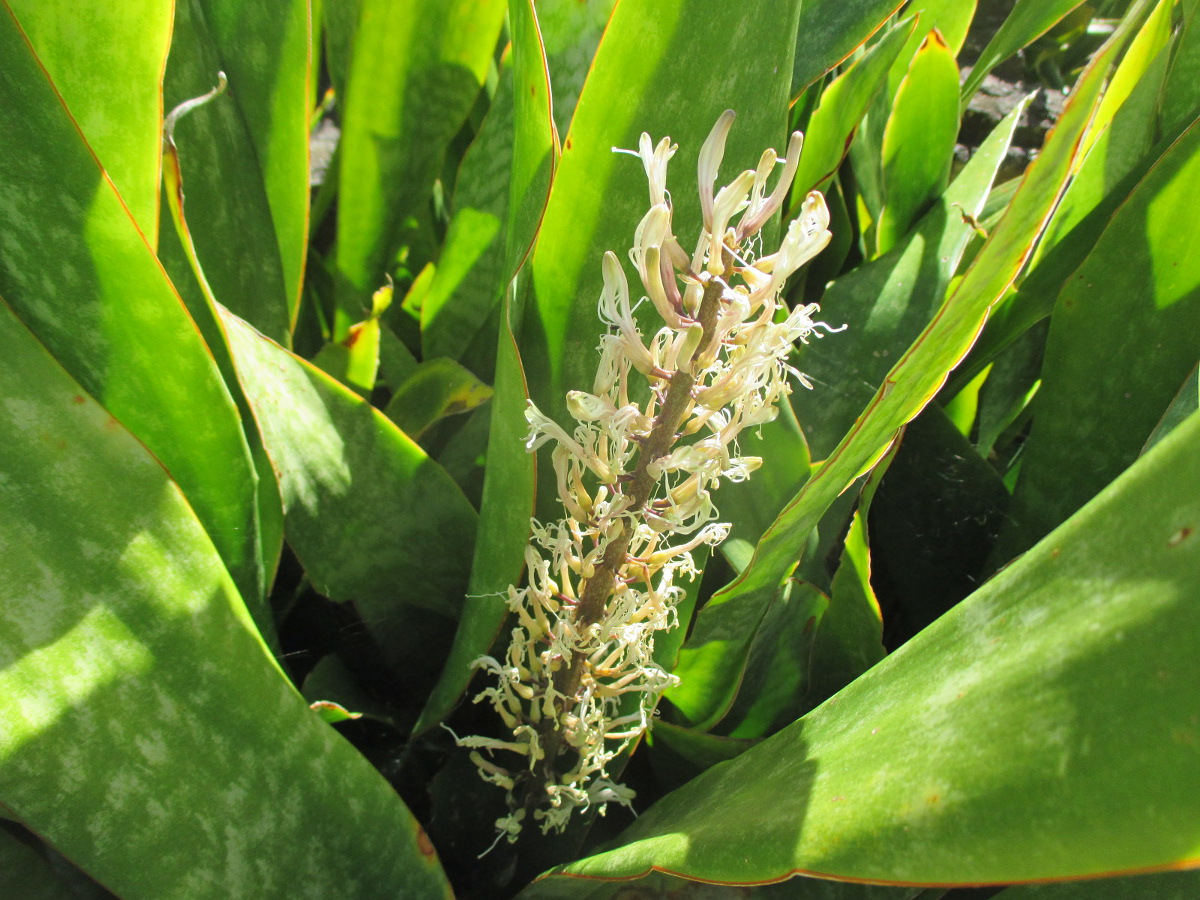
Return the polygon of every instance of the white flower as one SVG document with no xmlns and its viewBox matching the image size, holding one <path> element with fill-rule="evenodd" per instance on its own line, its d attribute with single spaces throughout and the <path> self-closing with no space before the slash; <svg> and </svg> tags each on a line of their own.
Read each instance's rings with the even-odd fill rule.
<svg viewBox="0 0 1200 900">
<path fill-rule="evenodd" d="M 571 390 L 565 400 L 576 425 L 571 433 L 529 403 L 529 451 L 553 442 L 552 463 L 564 517 L 550 524 L 535 522 L 526 552 L 527 585 L 506 592 L 515 623 L 505 659 L 483 656 L 474 663 L 493 682 L 474 698 L 493 705 L 512 738 L 462 737 L 483 778 L 508 790 L 512 814 L 496 823 L 500 837 L 515 841 L 529 812 L 544 830 L 564 829 L 574 811 L 615 802 L 629 806 L 634 793 L 611 780 L 608 767 L 648 729 L 658 696 L 679 681 L 654 660 L 655 635 L 679 624 L 676 605 L 685 594 L 677 579 L 698 574 L 692 552 L 724 541 L 731 527 L 718 521 L 711 495 L 722 480 L 745 481 L 762 460 L 737 453 L 739 433 L 772 420 L 793 376 L 810 386 L 786 361 L 795 343 L 813 334 L 815 304 L 782 314 L 781 292 L 787 277 L 827 245 L 829 216 L 820 194 L 810 193 L 775 254 L 756 257 L 751 241 L 784 201 L 798 164 L 803 138 L 794 133 L 784 160 L 771 151 L 713 195 L 733 112 L 720 116 L 699 154 L 698 172 L 703 228 L 690 259 L 674 234 L 666 166 L 677 148 L 666 137 L 656 145 L 644 133 L 637 152 L 648 176 L 650 208 L 636 230 L 630 255 L 643 289 L 665 324 L 647 340 L 638 326 L 626 276 L 615 253 L 604 254 L 598 317 L 611 330 L 600 338 L 597 372 L 591 391 Z M 768 180 L 781 162 L 784 169 L 768 194 Z M 492 754 L 506 754 L 513 762 L 501 763 Z"/>
</svg>

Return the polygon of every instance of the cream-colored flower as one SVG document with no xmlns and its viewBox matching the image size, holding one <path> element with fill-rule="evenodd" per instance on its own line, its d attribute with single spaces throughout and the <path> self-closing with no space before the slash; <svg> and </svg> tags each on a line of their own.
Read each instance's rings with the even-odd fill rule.
<svg viewBox="0 0 1200 900">
<path fill-rule="evenodd" d="M 722 480 L 744 481 L 762 462 L 737 451 L 739 433 L 772 420 L 794 377 L 809 385 L 786 361 L 795 344 L 814 334 L 816 305 L 784 311 L 780 296 L 786 278 L 829 243 L 829 216 L 820 193 L 810 193 L 775 254 L 755 256 L 756 234 L 782 206 L 798 164 L 803 137 L 793 134 L 784 160 L 772 150 L 714 194 L 714 185 L 734 116 L 730 110 L 721 115 L 701 150 L 697 171 L 703 227 L 690 258 L 673 233 L 671 198 L 666 188 L 667 164 L 677 148 L 666 137 L 656 145 L 643 133 L 638 152 L 648 178 L 650 208 L 636 230 L 630 255 L 643 290 L 664 324 L 648 339 L 638 326 L 625 273 L 615 253 L 604 254 L 598 316 L 611 331 L 600 338 L 597 372 L 591 391 L 569 391 L 566 405 L 576 424 L 571 433 L 529 403 L 529 451 L 552 442 L 554 477 L 565 516 L 553 524 L 534 521 L 526 559 L 526 586 L 508 588 L 507 601 L 515 622 L 505 659 L 483 656 L 474 663 L 491 682 L 474 699 L 492 704 L 512 738 L 462 737 L 483 778 L 509 791 L 512 814 L 496 823 L 500 839 L 516 840 L 530 811 L 543 830 L 563 829 L 574 811 L 632 801 L 634 793 L 613 781 L 608 767 L 646 732 L 660 694 L 679 681 L 654 660 L 655 635 L 679 624 L 676 607 L 686 592 L 677 581 L 698 574 L 692 552 L 719 544 L 729 535 L 729 525 L 718 521 L 711 494 Z M 781 162 L 783 169 L 770 192 L 767 183 Z"/>
</svg>

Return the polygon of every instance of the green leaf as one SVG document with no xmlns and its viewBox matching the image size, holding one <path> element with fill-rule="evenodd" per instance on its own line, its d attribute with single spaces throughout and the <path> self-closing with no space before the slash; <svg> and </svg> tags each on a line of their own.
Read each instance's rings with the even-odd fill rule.
<svg viewBox="0 0 1200 900">
<path fill-rule="evenodd" d="M 1171 67 L 1161 113 L 1163 129 L 1167 133 L 1172 133 L 1195 116 L 1195 111 L 1200 105 L 1200 18 L 1197 5 L 1193 2 L 1189 5 L 1184 3 L 1183 23 L 1177 43 L 1177 50 L 1171 62 Z"/>
<path fill-rule="evenodd" d="M 380 284 L 398 248 L 400 223 L 426 202 L 447 146 L 464 121 L 482 85 L 503 20 L 505 4 L 499 0 L 417 0 L 399 4 L 386 0 L 362 0 L 343 108 L 344 118 L 340 149 L 336 261 L 342 309 L 357 317 L 358 308 Z"/>
<path fill-rule="evenodd" d="M 350 68 L 350 60 L 362 4 L 361 0 L 322 0 L 321 7 L 323 26 L 322 33 L 325 49 L 324 62 L 331 79 L 337 102 L 342 103 L 347 94 L 347 84 Z"/>
<path fill-rule="evenodd" d="M 553 115 L 557 133 L 566 134 L 597 48 L 617 0 L 594 0 L 582 4 L 574 0 L 538 0 L 537 17 L 545 49 L 546 63 L 554 89 L 554 104 Z"/>
<path fill-rule="evenodd" d="M 986 374 L 984 384 L 980 387 L 975 439 L 976 450 L 984 459 L 991 459 L 1005 435 L 1028 416 L 1030 404 L 1040 386 L 1039 374 L 1045 342 L 1046 327 L 1037 327 L 1025 333 L 1002 353 L 984 370 Z M 999 471 L 1005 471 L 1001 462 Z"/>
<path fill-rule="evenodd" d="M 802 4 L 796 35 L 793 64 L 791 95 L 796 98 L 812 83 L 846 59 L 903 6 L 902 0 L 810 0 Z"/>
<path fill-rule="evenodd" d="M 971 24 L 977 7 L 977 0 L 911 0 L 905 11 L 917 11 L 920 15 L 919 24 L 922 32 L 926 33 L 936 26 L 953 54 L 957 55 L 961 51 Z M 913 45 L 912 50 L 918 49 Z"/>
<path fill-rule="evenodd" d="M 157 241 L 159 214 L 159 162 L 162 112 L 159 84 L 171 38 L 172 5 L 149 0 L 101 5 L 87 12 L 86 27 L 81 27 L 78 4 L 56 0 L 6 0 L 54 86 L 141 230 L 153 247 Z"/>
<path fill-rule="evenodd" d="M 8 99 L 0 107 L 0 183 L 6 185 L 0 207 L 0 293 L 69 373 L 162 461 L 194 507 L 249 605 L 257 607 L 265 578 L 260 552 L 255 471 L 236 407 L 209 352 L 146 241 L 58 99 L 9 12 L 0 9 L 0 93 Z"/>
<path fill-rule="evenodd" d="M 1085 0 L 1016 0 L 1012 11 L 981 53 L 963 85 L 961 93 L 963 108 L 976 92 L 986 76 L 997 65 L 1045 33 L 1070 12 L 1082 4 Z"/>
<path fill-rule="evenodd" d="M 519 900 L 626 900 L 631 897 L 642 898 L 685 898 L 689 900 L 739 900 L 748 896 L 754 900 L 914 900 L 926 900 L 926 895 L 920 888 L 902 888 L 847 884 L 813 879 L 799 878 L 780 883 L 757 885 L 751 887 L 703 884 L 657 871 L 635 880 L 617 883 L 582 879 L 551 879 L 536 882 L 519 895 Z M 933 894 L 927 900 L 935 900 L 940 894 Z"/>
<path fill-rule="evenodd" d="M 861 507 L 854 514 L 844 542 L 844 549 L 833 581 L 829 607 L 821 618 L 813 646 L 810 667 L 810 706 L 831 696 L 880 661 L 886 653 L 882 643 L 883 619 L 872 583 L 872 560 L 867 534 L 865 509 Z"/>
<path fill-rule="evenodd" d="M 807 436 L 818 459 L 828 454 L 851 426 L 873 392 L 939 308 L 974 231 L 962 215 L 979 216 L 995 176 L 1004 159 L 1026 104 L 1020 104 L 994 129 L 938 203 L 898 245 L 881 257 L 861 266 L 834 282 L 822 297 L 823 316 L 848 328 L 814 345 L 802 355 L 801 365 L 817 386 L 821 401 L 809 404 L 803 419 Z"/>
<path fill-rule="evenodd" d="M 1006 214 L 945 303 L 898 361 L 837 446 L 764 535 L 751 564 L 736 581 L 716 594 L 698 617 L 678 670 L 693 699 L 686 714 L 698 728 L 710 728 L 721 718 L 736 694 L 748 647 L 766 609 L 795 569 L 809 535 L 841 493 L 884 454 L 901 426 L 916 416 L 943 384 L 947 374 L 963 358 L 981 328 L 990 306 L 1005 293 L 1022 267 L 1047 220 L 1075 162 L 1078 143 L 1091 118 L 1105 78 L 1132 27 L 1127 19 L 1087 67 L 1037 161 L 1030 167 Z M 836 376 L 842 383 L 852 375 L 843 370 Z M 848 389 L 858 390 L 857 380 Z"/>
<path fill-rule="evenodd" d="M 1124 82 L 1127 88 L 1114 95 L 1111 86 L 1101 103 L 1108 121 L 1101 132 L 1094 123 L 1085 140 L 1087 153 L 1054 214 L 1031 262 L 1031 269 L 1015 293 L 998 305 L 970 358 L 955 377 L 955 386 L 976 374 L 1012 342 L 1050 314 L 1063 287 L 1091 251 L 1114 213 L 1170 144 L 1154 144 L 1160 131 L 1158 122 L 1171 50 L 1163 47 L 1152 53 L 1160 42 L 1149 40 L 1160 28 L 1140 30 L 1114 76 L 1114 83 Z M 1161 21 L 1163 8 L 1160 3 L 1154 17 Z M 1112 107 L 1118 95 L 1123 100 L 1115 112 Z"/>
<path fill-rule="evenodd" d="M 1116 71 L 1084 143 L 1086 156 L 1047 228 L 1045 237 L 1039 246 L 1035 262 L 1041 259 L 1103 202 L 1123 179 L 1141 163 L 1154 144 L 1158 127 L 1157 121 L 1170 54 L 1160 41 L 1146 39 L 1162 30 L 1163 10 L 1169 13 L 1169 4 L 1161 3 L 1153 18 L 1160 28 L 1144 28 L 1138 33 Z"/>
<path fill-rule="evenodd" d="M 523 264 L 539 227 L 556 160 L 549 79 L 533 0 L 512 3 L 510 10 L 513 47 L 514 115 L 513 163 L 508 210 L 506 258 L 509 278 L 498 334 L 496 373 L 478 531 L 468 593 L 450 653 L 414 729 L 415 735 L 434 727 L 452 711 L 473 676 L 472 661 L 488 652 L 500 631 L 507 612 L 506 588 L 520 580 L 536 488 L 534 462 L 523 446 L 527 427 L 524 416 L 528 393 L 521 356 L 514 334 L 522 317 L 525 279 Z"/>
<path fill-rule="evenodd" d="M 813 648 L 819 624 L 829 606 L 829 598 L 810 583 L 793 580 L 786 584 L 766 613 L 750 647 L 737 698 L 720 724 L 722 733 L 737 739 L 758 739 L 770 734 L 799 717 L 806 709 L 805 700 L 809 690 Z"/>
<path fill-rule="evenodd" d="M 317 590 L 336 601 L 353 600 L 377 639 L 396 630 L 397 605 L 413 605 L 451 618 L 457 615 L 466 587 L 467 562 L 472 552 L 476 515 L 470 504 L 446 473 L 378 410 L 310 364 L 287 352 L 226 311 L 223 316 L 244 388 L 260 424 L 266 449 L 277 473 L 282 494 L 287 538 Z M 391 655 L 390 640 L 382 639 L 382 650 Z"/>
<path fill-rule="evenodd" d="M 380 319 L 393 302 L 393 286 L 389 283 L 375 292 L 372 299 L 372 307 L 366 319 L 349 327 L 344 339 L 326 344 L 310 362 L 352 389 L 361 396 L 369 398 L 375 386 L 381 365 L 381 349 L 383 325 Z M 417 366 L 414 358 L 413 369 Z"/>
<path fill-rule="evenodd" d="M 298 301 L 298 282 L 290 285 L 286 281 L 260 153 L 248 126 L 252 115 L 264 115 L 262 105 L 244 106 L 240 95 L 256 98 L 261 92 L 259 63 L 237 67 L 241 80 L 232 80 L 228 92 L 181 118 L 174 132 L 186 188 L 185 214 L 196 252 L 216 299 L 278 342 L 289 345 L 291 316 Z M 167 109 L 212 90 L 226 61 L 201 0 L 181 0 L 176 6 L 175 29 L 163 87 L 163 101 Z M 190 274 L 185 261 L 164 253 L 164 263 L 173 280 L 182 281 Z M 295 141 L 298 136 L 287 128 L 285 110 L 280 109 L 280 138 Z M 277 63 L 285 71 L 293 62 L 278 56 Z M 288 155 L 277 153 L 281 167 L 287 164 Z M 308 182 L 304 155 L 304 191 Z M 306 38 L 296 50 L 305 52 Z"/>
<path fill-rule="evenodd" d="M 1093 144 L 1108 128 L 1116 112 L 1125 105 L 1132 92 L 1139 87 L 1151 66 L 1156 65 L 1161 53 L 1172 40 L 1175 0 L 1159 0 L 1135 36 L 1113 76 L 1097 111 L 1091 128 L 1084 141 L 1084 154 L 1088 153 Z M 1145 148 L 1152 139 L 1147 135 L 1138 140 L 1132 133 L 1128 137 L 1136 148 Z M 1161 90 L 1164 74 L 1156 74 L 1152 80 L 1156 90 Z M 1118 143 L 1109 150 L 1114 156 L 1122 151 Z"/>
<path fill-rule="evenodd" d="M 1148 439 L 1142 451 L 1143 454 L 1200 407 L 1200 363 L 1190 373 Z"/>
<path fill-rule="evenodd" d="M 1093 250 L 1060 294 L 1052 316 L 1034 422 L 1014 500 L 1005 553 L 1023 549 L 1073 512 L 1135 458 L 1197 358 L 1196 334 L 1200 332 L 1200 229 L 1194 215 L 1194 189 L 1200 181 L 1200 119 L 1173 144 L 1115 214 Z"/>
<path fill-rule="evenodd" d="M 503 295 L 505 280 L 505 237 L 513 136 L 513 86 L 511 65 L 501 70 L 499 85 L 480 130 L 464 156 L 457 175 L 450 222 L 429 290 L 420 309 L 422 353 L 425 358 L 444 357 L 459 361 Z"/>
<path fill-rule="evenodd" d="M 1168 872 L 1082 882 L 1012 887 L 1006 889 L 996 896 L 1002 900 L 1191 900 L 1200 894 L 1200 872 Z"/>
<path fill-rule="evenodd" d="M 523 1 L 510 7 L 510 28 L 512 36 L 514 95 L 513 121 L 514 137 L 509 185 L 508 219 L 506 225 L 506 275 L 511 282 L 528 258 L 543 220 L 547 200 L 560 155 L 558 137 L 554 124 L 555 103 L 551 93 L 548 62 L 536 10 L 532 3 Z M 561 94 L 561 86 L 556 83 L 555 94 Z M 519 325 L 519 316 L 512 319 L 513 326 Z M 504 344 L 507 339 L 501 334 L 499 343 Z"/>
<path fill-rule="evenodd" d="M 944 191 L 950 172 L 958 130 L 958 67 L 953 53 L 937 31 L 931 31 L 921 44 L 897 90 L 883 136 L 882 151 L 882 179 L 884 203 L 876 228 L 878 252 L 883 253 L 895 246 L 915 222 Z"/>
<path fill-rule="evenodd" d="M 680 786 L 700 772 L 718 763 L 734 758 L 755 745 L 756 741 L 722 736 L 698 732 L 666 721 L 656 720 L 653 724 L 649 739 L 652 755 L 651 760 L 660 779 L 670 790 Z"/>
<path fill-rule="evenodd" d="M 22 513 L 0 517 L 7 578 L 0 647 L 0 804 L 115 894 L 125 897 L 274 896 L 449 896 L 449 887 L 427 840 L 386 780 L 313 712 L 283 676 L 252 623 L 217 553 L 184 496 L 155 458 L 60 368 L 4 304 L 0 304 L 0 437 L 0 508 Z"/>
<path fill-rule="evenodd" d="M 294 330 L 299 307 L 307 251 L 309 206 L 309 120 L 313 99 L 311 7 L 308 0 L 288 0 L 282 3 L 261 4 L 255 0 L 201 0 L 208 30 L 231 85 L 231 95 L 239 109 L 256 158 L 281 263 L 290 328 Z M 244 204 L 244 194 L 225 181 L 223 192 Z M 245 218 L 238 219 L 239 233 L 248 225 Z M 224 251 L 228 254 L 230 242 L 226 234 Z"/>
<path fill-rule="evenodd" d="M 738 572 L 746 566 L 752 556 L 754 546 L 779 513 L 787 499 L 794 495 L 811 473 L 811 460 L 807 444 L 792 408 L 792 400 L 785 398 L 779 403 L 779 415 L 774 421 L 747 433 L 739 439 L 741 450 L 745 455 L 758 457 L 768 462 L 744 482 L 723 484 L 718 495 L 722 519 L 732 525 L 729 538 L 719 546 L 721 551 Z"/>
<path fill-rule="evenodd" d="M 850 140 L 875 95 L 885 82 L 888 73 L 915 27 L 916 19 L 908 18 L 896 24 L 860 58 L 856 60 L 822 92 L 820 102 L 810 119 L 792 193 L 793 200 L 790 214 L 793 218 L 798 212 L 804 197 L 809 190 L 822 188 L 835 173 L 845 154 Z"/>
<path fill-rule="evenodd" d="M 708 881 L 746 884 L 796 873 L 911 885 L 950 885 L 1080 877 L 1165 866 L 1200 864 L 1200 835 L 1195 814 L 1200 790 L 1194 698 L 1200 686 L 1193 648 L 1200 633 L 1200 607 L 1192 601 L 1200 585 L 1200 416 L 1193 415 L 1072 520 L 928 629 L 808 716 L 730 762 L 710 769 L 642 814 L 608 852 L 564 866 L 557 877 L 615 878 L 639 876 L 653 868 Z M 858 896 L 852 886 L 831 896 Z"/>
<path fill-rule="evenodd" d="M 411 439 L 418 440 L 429 427 L 446 416 L 468 412 L 478 407 L 492 396 L 492 389 L 478 380 L 473 374 L 454 361 L 445 358 L 428 360 L 420 364 L 417 369 L 396 391 L 385 412 Z"/>
</svg>

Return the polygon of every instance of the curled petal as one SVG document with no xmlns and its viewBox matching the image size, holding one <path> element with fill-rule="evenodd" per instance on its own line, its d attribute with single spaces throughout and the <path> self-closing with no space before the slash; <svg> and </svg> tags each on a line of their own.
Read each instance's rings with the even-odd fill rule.
<svg viewBox="0 0 1200 900">
<path fill-rule="evenodd" d="M 601 320 L 619 329 L 621 348 L 635 368 L 644 374 L 652 372 L 654 365 L 651 355 L 642 342 L 630 304 L 628 281 L 615 254 L 608 250 L 604 257 L 602 267 L 604 285 L 599 302 L 599 313 Z"/>
<path fill-rule="evenodd" d="M 670 210 L 664 203 L 652 208 L 640 223 L 635 233 L 635 245 L 630 255 L 638 269 L 641 280 L 653 305 L 670 328 L 679 328 L 683 324 L 679 311 L 668 295 L 664 280 L 663 247 L 672 236 Z M 670 271 L 669 264 L 664 267 Z M 670 281 L 674 280 L 672 271 Z"/>
<path fill-rule="evenodd" d="M 781 206 L 795 176 L 803 147 L 803 134 L 797 131 L 793 133 L 790 139 L 783 172 L 770 196 L 756 204 L 752 203 L 736 229 L 739 243 L 746 238 L 757 233 Z"/>
<path fill-rule="evenodd" d="M 678 146 L 671 144 L 669 137 L 663 138 L 656 147 L 652 145 L 651 139 L 646 132 L 640 136 L 638 156 L 642 159 L 649 185 L 650 200 L 651 206 L 666 203 L 666 182 L 668 163 Z"/>
<path fill-rule="evenodd" d="M 819 192 L 813 191 L 805 199 L 800 216 L 791 222 L 779 251 L 771 256 L 758 260 L 756 267 L 772 274 L 765 286 L 757 288 L 752 296 L 755 300 L 772 294 L 781 288 L 785 280 L 801 266 L 817 255 L 829 242 L 831 235 L 828 229 L 829 213 L 823 198 Z"/>
<path fill-rule="evenodd" d="M 713 274 L 721 274 L 725 268 L 723 248 L 726 230 L 730 219 L 745 206 L 748 200 L 748 195 L 754 184 L 755 172 L 748 169 L 719 191 L 714 201 L 713 222 L 713 230 L 708 232 L 710 243 L 708 253 L 707 270 Z"/>
<path fill-rule="evenodd" d="M 704 226 L 711 235 L 713 231 L 713 221 L 714 205 L 713 188 L 725 150 L 726 140 L 737 113 L 728 108 L 719 117 L 702 146 L 698 161 L 698 175 L 699 193 Z"/>
</svg>

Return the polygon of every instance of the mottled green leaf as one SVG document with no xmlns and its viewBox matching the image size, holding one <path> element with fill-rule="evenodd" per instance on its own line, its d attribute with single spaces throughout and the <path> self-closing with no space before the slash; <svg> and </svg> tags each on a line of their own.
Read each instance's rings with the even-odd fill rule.
<svg viewBox="0 0 1200 900">
<path fill-rule="evenodd" d="M 445 357 L 461 360 L 474 337 L 484 326 L 494 306 L 502 299 L 505 283 L 505 223 L 508 217 L 509 179 L 513 148 L 513 85 L 511 65 L 501 69 L 499 85 L 480 130 L 464 156 L 457 175 L 448 230 L 436 264 L 436 272 L 420 307 L 421 347 L 424 358 Z"/>
<path fill-rule="evenodd" d="M 1116 213 L 1084 263 L 1063 288 L 1052 315 L 1034 420 L 1014 501 L 1005 554 L 1023 549 L 1073 512 L 1136 457 L 1186 375 L 1196 363 L 1200 322 L 1200 228 L 1194 214 L 1195 191 L 1200 182 L 1200 122 L 1196 122 L 1173 144 Z"/>
<path fill-rule="evenodd" d="M 157 241 L 159 214 L 159 162 L 162 117 L 160 81 L 171 37 L 172 5 L 150 0 L 89 6 L 55 0 L 8 0 L 8 4 L 65 104 L 141 230 L 153 247 Z"/>
<path fill-rule="evenodd" d="M 537 16 L 545 47 L 546 63 L 554 89 L 553 116 L 558 135 L 566 134 L 597 48 L 617 0 L 589 0 L 583 4 L 576 0 L 538 0 Z"/>
<path fill-rule="evenodd" d="M 214 547 L 188 502 L 153 455 L 64 372 L 4 304 L 0 304 L 0 450 L 0 541 L 6 549 L 5 611 L 0 633 L 0 804 L 119 897 L 190 898 L 206 896 L 449 896 L 449 887 L 427 839 L 385 779 L 313 712 L 285 678 L 263 643 Z"/>
<path fill-rule="evenodd" d="M 209 33 L 231 85 L 231 95 L 240 110 L 255 157 L 265 193 L 281 265 L 290 327 L 295 329 L 307 252 L 309 204 L 309 119 L 316 89 L 312 66 L 312 29 L 310 0 L 289 0 L 265 4 L 252 0 L 201 0 Z M 244 192 L 227 182 L 222 186 L 238 203 L 244 203 Z M 246 225 L 245 219 L 239 219 L 239 236 Z M 229 253 L 230 242 L 226 233 L 225 253 Z"/>
<path fill-rule="evenodd" d="M 556 162 L 550 84 L 536 12 L 531 0 L 520 0 L 510 10 L 513 43 L 514 115 L 513 169 L 510 181 L 506 249 L 509 283 L 503 303 L 498 339 L 495 382 L 477 541 L 469 589 L 450 654 L 413 732 L 419 733 L 438 724 L 455 706 L 472 677 L 471 662 L 491 649 L 507 613 L 506 588 L 520 579 L 535 493 L 535 464 L 523 447 L 527 426 L 524 416 L 528 395 L 520 352 L 514 334 L 519 328 L 527 282 L 523 265 L 539 227 Z"/>
<path fill-rule="evenodd" d="M 213 359 L 143 236 L 53 91 L 7 8 L 0 10 L 0 94 L 7 98 L 0 110 L 0 276 L 0 293 L 74 378 L 162 461 L 196 510 L 248 603 L 255 607 L 264 587 L 256 504 L 256 475 L 236 408 Z"/>
<path fill-rule="evenodd" d="M 299 268 L 292 260 L 292 285 L 286 280 L 260 153 L 249 126 L 251 115 L 263 115 L 262 105 L 244 106 L 240 98 L 244 92 L 250 101 L 260 96 L 262 75 L 253 67 L 238 65 L 239 79 L 230 81 L 230 89 L 220 97 L 182 117 L 173 132 L 186 182 L 185 214 L 200 263 L 217 300 L 269 336 L 286 345 L 290 343 L 291 314 L 298 302 Z M 180 0 L 176 6 L 175 27 L 163 88 L 163 98 L 166 110 L 213 89 L 225 60 L 201 0 Z M 163 262 L 173 280 L 181 281 L 190 275 L 186 260 L 166 254 Z M 297 140 L 294 126 L 291 133 L 281 115 L 279 140 Z M 297 171 L 304 172 L 303 188 L 307 192 L 307 150 L 303 147 L 304 160 Z M 276 154 L 280 166 L 287 167 L 287 155 Z M 292 62 L 281 57 L 278 64 L 286 70 Z M 291 102 L 304 103 L 303 89 Z M 306 40 L 291 52 L 304 52 Z M 300 210 L 308 204 L 305 193 Z M 269 134 L 269 124 L 259 130 Z"/>
<path fill-rule="evenodd" d="M 287 352 L 227 312 L 223 318 L 245 390 L 259 421 L 267 451 L 278 476 L 284 505 L 286 536 L 316 588 L 334 600 L 353 600 L 370 628 L 390 629 L 397 605 L 411 605 L 452 617 L 457 614 L 466 586 L 467 561 L 472 553 L 476 516 L 468 501 L 446 473 L 378 410 L 318 369 Z"/>
<path fill-rule="evenodd" d="M 482 85 L 503 20 L 505 4 L 499 0 L 417 0 L 399 4 L 386 0 L 362 0 L 344 100 L 339 172 L 336 262 L 342 308 L 353 315 L 380 284 L 398 246 L 400 223 L 426 202 L 447 146 L 464 121 Z"/>
<path fill-rule="evenodd" d="M 903 0 L 810 0 L 802 4 L 794 52 L 791 91 L 792 96 L 799 96 L 807 87 L 847 58 L 886 22 L 903 4 Z M 780 15 L 777 11 L 773 23 L 776 28 L 784 26 Z"/>
</svg>

